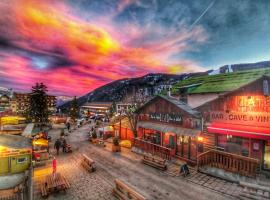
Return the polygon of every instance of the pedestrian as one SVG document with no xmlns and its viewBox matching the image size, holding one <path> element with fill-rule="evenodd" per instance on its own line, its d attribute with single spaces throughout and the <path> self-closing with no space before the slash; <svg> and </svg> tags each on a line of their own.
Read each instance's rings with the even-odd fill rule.
<svg viewBox="0 0 270 200">
<path fill-rule="evenodd" d="M 189 169 L 187 164 L 186 163 L 181 166 L 180 167 L 180 174 L 182 174 L 182 172 L 184 177 L 190 174 Z"/>
<path fill-rule="evenodd" d="M 56 149 L 57 153 L 58 156 L 59 154 L 59 150 L 61 145 L 61 141 L 58 139 L 57 139 L 54 145 L 54 149 Z"/>
<path fill-rule="evenodd" d="M 52 165 L 53 173 L 53 177 L 55 180 L 55 176 L 57 168 L 56 158 L 54 156 L 53 158 Z"/>
<path fill-rule="evenodd" d="M 63 139 L 62 147 L 63 149 L 62 148 L 64 154 L 66 151 L 67 144 L 66 139 Z"/>
<path fill-rule="evenodd" d="M 70 124 L 71 123 L 67 122 L 67 127 L 69 133 L 70 131 Z"/>
</svg>

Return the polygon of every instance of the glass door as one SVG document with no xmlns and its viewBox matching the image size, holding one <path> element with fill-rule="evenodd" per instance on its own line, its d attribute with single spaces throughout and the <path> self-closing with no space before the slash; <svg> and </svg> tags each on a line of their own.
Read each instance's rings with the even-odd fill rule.
<svg viewBox="0 0 270 200">
<path fill-rule="evenodd" d="M 270 141 L 267 141 L 265 145 L 264 159 L 264 163 L 263 167 L 264 166 L 263 168 L 267 170 L 270 170 Z"/>
</svg>

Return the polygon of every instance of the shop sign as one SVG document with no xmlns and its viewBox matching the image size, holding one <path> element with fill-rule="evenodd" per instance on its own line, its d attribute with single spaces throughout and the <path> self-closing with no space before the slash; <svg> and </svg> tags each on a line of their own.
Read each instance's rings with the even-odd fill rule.
<svg viewBox="0 0 270 200">
<path fill-rule="evenodd" d="M 230 113 L 224 112 L 210 112 L 210 118 L 211 122 L 215 122 L 216 121 L 228 123 L 236 124 L 253 125 L 265 127 L 270 127 L 270 114 L 266 113 L 254 112 L 228 112 Z"/>
<path fill-rule="evenodd" d="M 172 113 L 168 114 L 156 113 L 153 113 L 149 114 L 149 119 L 151 120 L 165 122 L 170 123 L 168 122 L 178 123 L 182 123 L 183 120 L 182 115 L 178 114 L 174 114 Z"/>
</svg>

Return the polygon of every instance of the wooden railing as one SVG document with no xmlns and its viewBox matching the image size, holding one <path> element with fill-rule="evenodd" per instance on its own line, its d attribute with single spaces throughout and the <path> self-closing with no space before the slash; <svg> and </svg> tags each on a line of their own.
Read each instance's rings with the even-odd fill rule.
<svg viewBox="0 0 270 200">
<path fill-rule="evenodd" d="M 150 153 L 156 156 L 158 156 L 164 159 L 170 160 L 171 158 L 171 149 L 169 148 L 164 147 L 153 143 L 142 140 L 143 139 L 134 138 L 133 141 L 133 146 L 142 150 L 148 153 Z"/>
<path fill-rule="evenodd" d="M 198 162 L 198 168 L 205 166 L 207 166 L 219 168 L 230 172 L 237 173 L 241 175 L 251 177 L 255 177 L 257 172 L 258 172 L 260 165 L 259 160 L 248 157 L 246 157 L 239 155 L 229 153 L 221 151 L 215 150 L 210 150 L 199 155 L 197 160 Z"/>
</svg>

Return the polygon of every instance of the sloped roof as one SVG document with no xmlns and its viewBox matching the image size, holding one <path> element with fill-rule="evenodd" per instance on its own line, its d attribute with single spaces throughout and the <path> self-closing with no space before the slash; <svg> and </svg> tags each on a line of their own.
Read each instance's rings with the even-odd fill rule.
<svg viewBox="0 0 270 200">
<path fill-rule="evenodd" d="M 100 106 L 104 107 L 108 107 L 112 106 L 112 102 L 88 102 L 86 103 L 81 107 L 86 106 L 98 106 L 96 107 Z"/>
<path fill-rule="evenodd" d="M 200 118 L 200 113 L 198 111 L 194 110 L 187 104 L 186 103 L 179 100 L 175 98 L 163 95 L 157 95 L 157 96 L 149 101 L 144 105 L 140 108 L 139 107 L 138 112 L 143 108 L 152 102 L 154 99 L 159 98 L 165 99 L 167 101 L 173 104 L 182 110 L 193 116 L 198 118 L 199 116 Z"/>
<path fill-rule="evenodd" d="M 246 85 L 260 78 L 265 75 L 266 76 L 270 76 L 270 69 L 268 68 L 264 68 L 262 69 L 258 69 L 231 73 L 212 75 L 196 77 L 187 79 L 180 82 L 174 85 L 172 90 L 173 94 L 176 94 L 179 88 L 188 88 L 188 94 L 205 93 L 228 92 L 233 91 Z"/>
<path fill-rule="evenodd" d="M 24 136 L 12 135 L 4 134 L 0 134 L 0 146 L 5 146 L 11 148 L 17 149 L 26 148 L 32 148 L 31 140 L 28 138 L 22 137 Z"/>
</svg>

